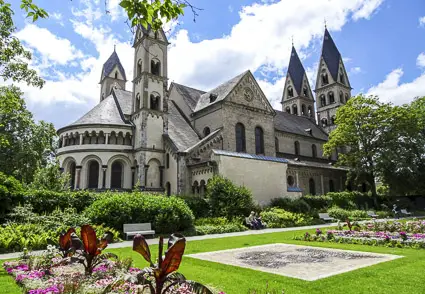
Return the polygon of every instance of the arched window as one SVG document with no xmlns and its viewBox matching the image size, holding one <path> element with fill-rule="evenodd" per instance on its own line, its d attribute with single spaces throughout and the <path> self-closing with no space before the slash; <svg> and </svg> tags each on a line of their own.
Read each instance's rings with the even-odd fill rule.
<svg viewBox="0 0 425 294">
<path fill-rule="evenodd" d="M 117 144 L 117 139 L 116 134 L 113 130 L 113 133 L 112 131 L 108 139 L 108 144 L 115 145 Z"/>
<path fill-rule="evenodd" d="M 306 107 L 303 103 L 302 106 L 301 112 L 304 117 L 306 114 Z"/>
<path fill-rule="evenodd" d="M 140 76 L 142 72 L 142 61 L 140 58 L 137 64 L 137 76 Z"/>
<path fill-rule="evenodd" d="M 160 61 L 158 60 L 152 59 L 151 62 L 151 73 L 154 75 L 160 76 Z"/>
<path fill-rule="evenodd" d="M 293 187 L 295 183 L 294 177 L 292 176 L 288 176 L 287 179 L 287 184 L 289 187 Z"/>
<path fill-rule="evenodd" d="M 90 144 L 97 144 L 97 136 L 95 131 L 92 131 L 90 138 Z"/>
<path fill-rule="evenodd" d="M 115 77 L 116 80 L 118 77 L 118 72 L 116 70 L 115 74 L 114 78 Z"/>
<path fill-rule="evenodd" d="M 84 134 L 83 140 L 83 144 L 90 144 L 90 136 L 88 132 L 86 131 Z"/>
<path fill-rule="evenodd" d="M 193 184 L 192 189 L 192 194 L 196 195 L 199 194 L 199 186 L 197 181 L 196 180 Z"/>
<path fill-rule="evenodd" d="M 201 197 L 204 197 L 205 195 L 206 189 L 206 185 L 205 180 L 201 180 L 200 182 L 199 193 Z"/>
<path fill-rule="evenodd" d="M 308 106 L 308 115 L 309 117 L 313 117 L 313 113 L 312 108 L 311 106 Z"/>
<path fill-rule="evenodd" d="M 287 113 L 291 113 L 291 110 L 289 106 L 288 107 L 287 106 L 285 110 Z"/>
<path fill-rule="evenodd" d="M 292 105 L 292 114 L 298 115 L 297 105 L 293 104 L 295 105 Z"/>
<path fill-rule="evenodd" d="M 70 165 L 69 169 L 70 179 L 70 188 L 73 189 L 74 189 L 75 185 L 75 180 L 76 166 L 75 162 L 72 162 Z"/>
<path fill-rule="evenodd" d="M 277 137 L 275 137 L 275 146 L 276 152 L 279 152 L 279 141 Z"/>
<path fill-rule="evenodd" d="M 342 71 L 342 68 L 340 68 L 340 72 L 341 72 L 339 76 L 340 78 L 340 83 L 344 84 L 345 86 L 345 79 L 344 75 Z"/>
<path fill-rule="evenodd" d="M 126 133 L 126 134 L 124 138 L 124 145 L 131 146 L 132 144 L 132 135 L 131 137 L 130 133 Z"/>
<path fill-rule="evenodd" d="M 315 182 L 313 178 L 310 178 L 309 183 L 309 191 L 310 195 L 316 195 L 316 193 Z"/>
<path fill-rule="evenodd" d="M 235 127 L 236 141 L 236 152 L 246 152 L 245 130 L 245 128 L 243 124 L 239 123 L 237 123 Z"/>
<path fill-rule="evenodd" d="M 117 138 L 117 145 L 124 145 L 124 137 L 122 132 L 119 132 Z"/>
<path fill-rule="evenodd" d="M 343 103 L 344 103 L 344 96 L 342 91 L 340 91 L 339 96 L 340 102 Z"/>
<path fill-rule="evenodd" d="M 170 182 L 167 182 L 166 185 L 166 194 L 167 196 L 171 196 L 171 186 Z"/>
<path fill-rule="evenodd" d="M 166 155 L 166 168 L 169 169 L 170 163 L 170 157 L 168 152 Z"/>
<path fill-rule="evenodd" d="M 334 125 L 335 125 L 335 121 L 336 119 L 335 115 L 331 117 L 331 124 Z"/>
<path fill-rule="evenodd" d="M 326 127 L 328 124 L 328 122 L 326 118 L 323 118 L 321 119 L 322 127 Z"/>
<path fill-rule="evenodd" d="M 335 99 L 334 94 L 332 91 L 328 93 L 329 103 L 330 104 L 335 103 Z"/>
<path fill-rule="evenodd" d="M 264 138 L 263 131 L 261 127 L 256 127 L 255 130 L 255 138 L 256 154 L 264 154 Z"/>
<path fill-rule="evenodd" d="M 309 97 L 308 92 L 308 91 L 307 87 L 303 87 L 303 94 L 305 97 Z"/>
<path fill-rule="evenodd" d="M 96 143 L 101 144 L 105 144 L 105 136 L 103 131 L 100 131 L 98 137 L 98 142 Z"/>
<path fill-rule="evenodd" d="M 140 95 L 141 94 L 137 93 L 136 98 L 135 107 L 135 111 L 139 110 L 140 109 L 141 109 L 140 99 Z"/>
<path fill-rule="evenodd" d="M 315 144 L 313 144 L 312 147 L 312 156 L 313 158 L 317 158 L 317 148 Z"/>
<path fill-rule="evenodd" d="M 347 103 L 349 99 L 349 96 L 347 92 L 345 95 L 345 102 Z"/>
<path fill-rule="evenodd" d="M 294 142 L 295 155 L 300 155 L 300 143 L 297 141 Z"/>
<path fill-rule="evenodd" d="M 161 110 L 159 109 L 160 103 L 160 96 L 156 96 L 153 94 L 151 94 L 150 97 L 150 108 L 154 110 Z"/>
<path fill-rule="evenodd" d="M 329 84 L 329 81 L 327 73 L 322 73 L 321 77 L 322 81 L 322 86 L 325 85 Z"/>
<path fill-rule="evenodd" d="M 210 133 L 210 128 L 209 127 L 205 127 L 203 131 L 204 137 L 208 136 Z"/>
<path fill-rule="evenodd" d="M 332 179 L 330 179 L 329 182 L 329 192 L 335 192 L 334 185 L 334 183 Z"/>
<path fill-rule="evenodd" d="M 111 189 L 121 189 L 122 187 L 123 170 L 123 166 L 121 162 L 119 161 L 114 161 L 111 168 Z"/>
<path fill-rule="evenodd" d="M 294 97 L 294 94 L 293 89 L 290 85 L 287 89 L 287 94 L 288 98 L 290 98 Z"/>
<path fill-rule="evenodd" d="M 320 98 L 321 105 L 322 107 L 326 106 L 326 99 L 325 95 L 321 95 Z"/>
<path fill-rule="evenodd" d="M 99 163 L 95 160 L 91 160 L 88 164 L 88 188 L 95 189 L 99 188 L 98 187 L 99 177 Z"/>
</svg>

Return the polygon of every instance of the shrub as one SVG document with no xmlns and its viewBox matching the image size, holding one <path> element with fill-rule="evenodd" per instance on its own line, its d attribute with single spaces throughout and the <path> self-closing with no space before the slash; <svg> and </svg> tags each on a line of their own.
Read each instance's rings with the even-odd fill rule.
<svg viewBox="0 0 425 294">
<path fill-rule="evenodd" d="M 312 224 L 313 219 L 311 217 L 301 214 L 294 213 L 286 211 L 282 209 L 276 208 L 271 208 L 271 209 L 261 212 L 262 221 L 266 223 L 268 228 L 281 228 L 298 226 L 302 226 Z"/>
<path fill-rule="evenodd" d="M 193 195 L 179 195 L 178 197 L 183 199 L 192 211 L 196 219 L 197 218 L 201 218 L 208 217 L 210 214 L 210 207 L 206 199 L 199 196 Z"/>
<path fill-rule="evenodd" d="M 207 199 L 210 205 L 212 216 L 222 216 L 231 219 L 235 217 L 248 216 L 254 205 L 251 192 L 245 187 L 238 187 L 235 185 L 228 179 L 218 176 L 214 176 L 209 182 L 207 188 Z"/>
<path fill-rule="evenodd" d="M 360 210 L 347 210 L 334 206 L 328 210 L 329 215 L 334 218 L 339 220 L 344 221 L 349 218 L 351 219 L 355 219 L 356 220 L 369 218 L 366 211 Z"/>
<path fill-rule="evenodd" d="M 309 213 L 311 209 L 309 204 L 304 200 L 300 198 L 296 199 L 286 198 L 276 198 L 271 200 L 270 206 L 273 207 L 277 207 L 291 212 L 300 213 Z"/>
<path fill-rule="evenodd" d="M 168 233 L 172 232 L 183 231 L 192 227 L 194 217 L 192 212 L 185 202 L 181 199 L 177 197 L 167 197 L 144 193 L 136 192 L 134 193 L 114 193 L 108 197 L 101 198 L 95 201 L 85 210 L 84 214 L 91 219 L 92 223 L 103 224 L 110 226 L 118 230 L 122 230 L 124 223 L 152 223 L 153 228 L 158 233 Z"/>
<path fill-rule="evenodd" d="M 302 197 L 302 199 L 309 205 L 311 209 L 321 210 L 325 210 L 332 206 L 332 198 L 328 196 L 324 195 L 317 196 L 311 195 L 307 195 Z"/>
<path fill-rule="evenodd" d="M 213 225 L 217 226 L 224 225 L 228 224 L 230 222 L 224 217 L 210 217 L 206 218 L 200 218 L 195 220 L 195 224 L 196 226 L 209 225 Z M 240 220 L 241 222 L 243 221 L 241 220 Z"/>
<path fill-rule="evenodd" d="M 11 211 L 12 208 L 16 205 L 17 201 L 15 198 L 19 198 L 19 196 L 23 194 L 24 190 L 20 182 L 13 177 L 5 175 L 4 173 L 0 172 L 0 204 L 1 202 L 0 209 L 0 222 L 3 221 L 7 213 Z"/>
<path fill-rule="evenodd" d="M 208 225 L 196 226 L 195 225 L 196 235 L 217 234 L 228 233 L 235 232 L 239 232 L 248 230 L 248 228 L 241 223 L 236 223 L 232 222 L 224 225 Z"/>
</svg>

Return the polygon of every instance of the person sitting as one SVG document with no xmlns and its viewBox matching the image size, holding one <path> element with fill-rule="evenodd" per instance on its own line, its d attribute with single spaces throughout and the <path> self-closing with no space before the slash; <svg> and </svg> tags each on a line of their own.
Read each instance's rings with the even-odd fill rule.
<svg viewBox="0 0 425 294">
<path fill-rule="evenodd" d="M 398 219 L 399 217 L 399 213 L 398 208 L 396 204 L 393 204 L 393 208 L 392 211 L 394 215 L 394 217 Z"/>
<path fill-rule="evenodd" d="M 266 223 L 262 221 L 261 215 L 260 217 L 256 212 L 255 217 L 255 218 L 257 222 L 258 223 L 260 228 L 263 229 L 266 227 Z"/>
<path fill-rule="evenodd" d="M 259 222 L 258 222 L 254 211 L 252 211 L 249 217 L 248 218 L 248 219 L 250 223 L 252 228 L 255 229 L 259 229 L 261 228 Z"/>
</svg>

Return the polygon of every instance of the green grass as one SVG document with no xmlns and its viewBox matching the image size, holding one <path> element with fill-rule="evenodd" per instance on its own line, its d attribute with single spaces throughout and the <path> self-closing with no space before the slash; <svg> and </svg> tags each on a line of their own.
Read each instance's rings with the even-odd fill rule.
<svg viewBox="0 0 425 294">
<path fill-rule="evenodd" d="M 401 255 L 406 257 L 392 261 L 386 262 L 312 282 L 305 281 L 233 266 L 199 260 L 188 257 L 184 257 L 180 270 L 188 279 L 195 280 L 230 294 L 247 293 L 251 290 L 257 290 L 257 294 L 264 293 L 267 284 L 270 290 L 275 290 L 277 294 L 284 290 L 286 294 L 301 293 L 342 293 L 346 294 L 351 293 L 355 294 L 364 293 L 398 293 L 421 294 L 425 293 L 425 285 L 423 281 L 425 265 L 425 250 L 409 249 L 400 249 L 360 245 L 304 242 L 292 240 L 294 234 L 300 235 L 305 231 L 289 232 L 206 240 L 188 242 L 186 250 L 187 254 L 253 246 L 272 243 L 283 243 L 300 244 L 323 247 Z M 0 293 L 15 294 L 22 293 L 12 280 L 1 268 L 0 273 Z M 122 248 L 109 250 L 123 257 L 132 257 L 136 266 L 141 268 L 148 265 L 139 254 L 134 252 L 129 248 Z M 151 246 L 152 253 L 157 253 L 157 246 Z"/>
</svg>

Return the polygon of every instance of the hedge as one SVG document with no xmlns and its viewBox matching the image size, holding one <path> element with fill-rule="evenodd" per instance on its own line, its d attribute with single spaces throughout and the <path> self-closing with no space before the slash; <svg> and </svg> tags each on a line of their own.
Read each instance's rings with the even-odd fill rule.
<svg viewBox="0 0 425 294">
<path fill-rule="evenodd" d="M 102 224 L 121 230 L 126 223 L 151 223 L 154 230 L 158 233 L 167 233 L 180 232 L 188 229 L 192 227 L 194 218 L 193 213 L 185 202 L 181 199 L 175 196 L 169 197 L 160 196 L 146 193 L 135 192 L 133 193 L 114 193 L 108 197 L 104 197 L 94 201 L 83 213 L 90 218 L 93 223 Z"/>
</svg>

